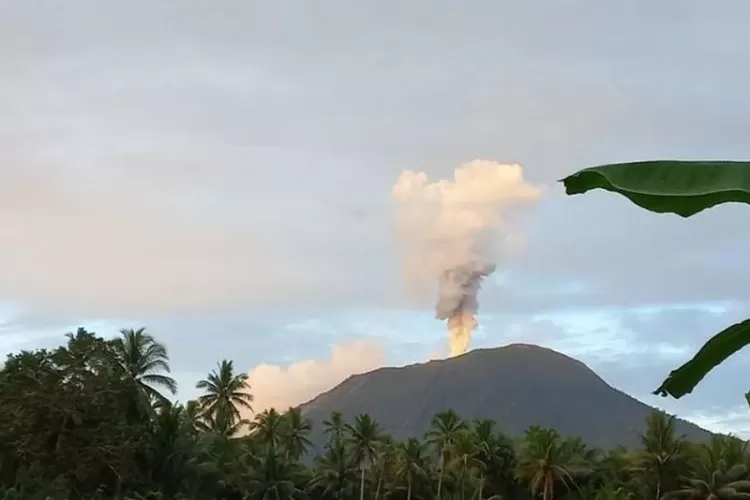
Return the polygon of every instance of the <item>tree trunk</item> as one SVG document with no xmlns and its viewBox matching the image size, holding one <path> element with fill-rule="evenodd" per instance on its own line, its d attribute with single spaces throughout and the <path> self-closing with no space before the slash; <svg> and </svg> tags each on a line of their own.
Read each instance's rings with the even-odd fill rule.
<svg viewBox="0 0 750 500">
<path fill-rule="evenodd" d="M 461 500 L 465 500 L 465 489 L 466 475 L 467 461 L 467 457 L 468 456 L 464 455 L 463 462 L 463 466 L 461 472 Z"/>
<path fill-rule="evenodd" d="M 543 500 L 552 500 L 553 498 L 553 489 L 554 485 L 553 481 L 550 477 L 546 477 L 545 480 L 543 494 Z"/>
<path fill-rule="evenodd" d="M 408 480 L 407 499 L 407 500 L 411 500 L 412 490 L 412 482 L 411 475 Z"/>
<path fill-rule="evenodd" d="M 381 492 L 381 487 L 384 477 L 385 471 L 385 467 L 384 465 L 379 476 L 378 482 L 375 495 L 375 500 L 379 500 L 380 490 Z"/>
<path fill-rule="evenodd" d="M 443 453 L 440 458 L 440 470 L 438 483 L 436 499 L 441 500 L 441 492 L 443 476 L 445 458 Z"/>
<path fill-rule="evenodd" d="M 364 495 L 365 475 L 365 469 L 364 465 L 361 465 L 361 470 L 360 491 L 360 500 L 364 500 Z"/>
</svg>

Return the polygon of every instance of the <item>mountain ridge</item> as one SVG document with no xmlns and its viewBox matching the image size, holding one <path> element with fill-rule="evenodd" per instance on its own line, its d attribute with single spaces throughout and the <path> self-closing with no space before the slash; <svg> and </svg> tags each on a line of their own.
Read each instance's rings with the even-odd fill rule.
<svg viewBox="0 0 750 500">
<path fill-rule="evenodd" d="M 489 418 L 495 420 L 502 431 L 512 436 L 519 435 L 532 424 L 553 427 L 562 434 L 579 436 L 592 445 L 607 448 L 619 445 L 636 445 L 646 416 L 653 411 L 659 411 L 611 385 L 583 362 L 552 349 L 525 343 L 515 343 L 500 347 L 476 349 L 460 356 L 397 367 L 382 367 L 365 373 L 353 375 L 335 387 L 300 405 L 305 415 L 313 421 L 318 429 L 333 410 L 341 411 L 349 421 L 358 413 L 368 413 L 381 424 L 382 429 L 398 438 L 421 436 L 428 427 L 430 418 L 438 412 L 453 409 L 466 419 Z M 679 433 L 699 441 L 707 439 L 712 433 L 678 417 L 676 424 Z M 319 447 L 323 435 L 316 432 L 313 441 Z"/>
</svg>

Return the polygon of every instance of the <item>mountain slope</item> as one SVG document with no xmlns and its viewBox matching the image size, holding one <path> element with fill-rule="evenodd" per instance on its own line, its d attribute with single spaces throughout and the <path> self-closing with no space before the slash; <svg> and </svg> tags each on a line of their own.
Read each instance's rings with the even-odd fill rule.
<svg viewBox="0 0 750 500">
<path fill-rule="evenodd" d="M 423 435 L 431 419 L 436 413 L 449 409 L 456 410 L 464 419 L 489 418 L 495 420 L 502 431 L 511 436 L 521 435 L 531 424 L 552 427 L 564 435 L 581 436 L 589 445 L 607 448 L 617 445 L 636 445 L 646 416 L 654 409 L 611 387 L 583 363 L 552 350 L 528 344 L 514 344 L 502 348 L 476 350 L 455 358 L 396 368 L 384 368 L 351 377 L 331 390 L 302 405 L 303 413 L 315 422 L 318 432 L 313 441 L 319 445 L 322 440 L 320 423 L 330 416 L 331 411 L 340 410 L 349 422 L 357 413 L 368 413 L 388 432 L 397 438 Z M 711 434 L 695 425 L 680 419 L 677 424 L 677 431 L 695 440 L 704 440 Z"/>
</svg>

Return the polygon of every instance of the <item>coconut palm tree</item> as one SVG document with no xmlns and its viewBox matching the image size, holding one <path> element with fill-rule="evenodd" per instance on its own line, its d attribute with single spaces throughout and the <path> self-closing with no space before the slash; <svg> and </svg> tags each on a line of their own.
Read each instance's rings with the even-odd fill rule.
<svg viewBox="0 0 750 500">
<path fill-rule="evenodd" d="M 496 494 L 501 490 L 509 494 L 513 481 L 512 475 L 515 464 L 515 449 L 513 441 L 507 436 L 495 430 L 495 421 L 487 419 L 473 421 L 472 427 L 477 448 L 476 458 L 483 464 L 479 471 L 481 475 L 479 484 L 491 486 Z"/>
<path fill-rule="evenodd" d="M 304 417 L 300 408 L 289 408 L 283 416 L 283 434 L 281 440 L 286 451 L 286 458 L 292 460 L 297 460 L 304 455 L 312 444 L 309 438 L 312 428 L 312 423 L 310 419 Z"/>
<path fill-rule="evenodd" d="M 319 492 L 321 498 L 332 498 L 336 500 L 350 500 L 353 496 L 351 485 L 356 481 L 355 464 L 347 447 L 343 441 L 331 441 L 326 447 L 324 454 L 317 459 L 310 483 L 310 490 Z"/>
<path fill-rule="evenodd" d="M 359 414 L 355 419 L 354 423 L 346 425 L 348 433 L 348 442 L 351 447 L 354 461 L 360 468 L 360 500 L 364 500 L 365 478 L 365 473 L 372 463 L 378 449 L 378 445 L 381 439 L 379 425 L 367 414 Z"/>
<path fill-rule="evenodd" d="M 222 360 L 206 379 L 199 381 L 195 388 L 203 390 L 204 394 L 197 399 L 205 416 L 211 418 L 222 427 L 229 428 L 243 421 L 241 414 L 241 408 L 252 412 L 252 405 L 253 397 L 250 393 L 250 386 L 247 381 L 247 373 L 234 374 L 233 361 Z"/>
<path fill-rule="evenodd" d="M 265 446 L 276 449 L 280 443 L 283 431 L 282 427 L 284 423 L 282 415 L 275 409 L 271 408 L 256 415 L 254 420 L 249 423 L 248 428 L 252 436 Z"/>
<path fill-rule="evenodd" d="M 169 358 L 165 346 L 156 341 L 154 337 L 145 331 L 145 327 L 136 329 L 120 329 L 120 336 L 112 341 L 112 346 L 118 363 L 127 376 L 135 382 L 150 403 L 169 401 L 155 387 L 165 388 L 173 396 L 177 390 L 177 381 L 164 373 L 170 373 Z"/>
<path fill-rule="evenodd" d="M 397 478 L 406 483 L 407 495 L 407 500 L 411 500 L 413 490 L 415 483 L 428 477 L 428 462 L 426 454 L 426 444 L 415 438 L 409 438 L 406 442 L 400 443 L 398 465 L 395 474 Z"/>
<path fill-rule="evenodd" d="M 699 446 L 697 452 L 701 466 L 710 468 L 714 470 L 721 468 L 731 468 L 737 465 L 744 464 L 746 461 L 748 446 L 748 442 L 742 440 L 734 436 L 716 435 L 712 435 L 708 442 Z"/>
<path fill-rule="evenodd" d="M 296 463 L 286 460 L 275 447 L 268 446 L 261 455 L 251 458 L 250 469 L 246 477 L 249 493 L 249 498 L 261 500 L 290 500 L 302 497 L 304 492 L 295 485 L 301 476 L 300 466 Z"/>
<path fill-rule="evenodd" d="M 457 437 L 463 430 L 467 429 L 467 424 L 453 410 L 449 410 L 438 414 L 432 418 L 430 428 L 426 434 L 427 443 L 432 446 L 438 458 L 439 475 L 436 499 L 440 500 L 441 497 L 445 466 L 449 459 L 449 454 Z"/>
<path fill-rule="evenodd" d="M 339 411 L 333 411 L 328 419 L 323 421 L 324 435 L 328 437 L 329 444 L 334 444 L 343 441 L 346 429 L 346 425 L 343 418 L 343 414 Z"/>
<path fill-rule="evenodd" d="M 644 433 L 640 436 L 642 449 L 634 458 L 634 471 L 640 476 L 642 484 L 650 486 L 655 498 L 659 499 L 665 491 L 674 490 L 678 483 L 677 479 L 685 468 L 688 458 L 688 444 L 683 436 L 677 436 L 675 428 L 675 417 L 659 412 L 654 412 L 646 418 L 646 428 Z"/>
<path fill-rule="evenodd" d="M 186 416 L 186 409 L 179 405 L 166 405 L 154 415 L 153 426 L 150 437 L 150 451 L 148 458 L 151 480 L 161 485 L 161 491 L 169 498 L 173 498 L 182 487 L 194 480 L 208 475 L 214 471 L 210 463 L 202 459 L 191 431 L 191 423 Z"/>
<path fill-rule="evenodd" d="M 750 499 L 750 481 L 746 480 L 747 474 L 747 469 L 743 464 L 739 464 L 727 470 L 723 461 L 717 470 L 707 464 L 700 466 L 695 477 L 683 478 L 681 487 L 662 496 L 663 500 L 685 498 L 697 500 L 745 500 Z"/>
<path fill-rule="evenodd" d="M 572 454 L 573 447 L 566 444 L 555 430 L 534 426 L 526 431 L 519 453 L 516 471 L 516 477 L 521 480 L 526 481 L 533 496 L 541 496 L 543 500 L 553 500 L 555 493 L 556 485 L 561 484 L 567 488 L 574 486 L 574 469 L 576 465 L 576 459 Z"/>
<path fill-rule="evenodd" d="M 460 493 L 460 499 L 465 500 L 466 494 L 466 484 L 473 476 L 478 479 L 480 498 L 484 480 L 483 475 L 484 469 L 483 464 L 477 457 L 479 450 L 476 439 L 476 436 L 473 430 L 467 428 L 458 433 L 453 441 L 451 451 L 451 459 L 448 465 L 448 468 L 457 472 L 458 476 Z"/>
<path fill-rule="evenodd" d="M 397 458 L 397 449 L 395 440 L 390 435 L 383 435 L 378 443 L 375 464 L 375 471 L 377 475 L 377 483 L 374 496 L 374 500 L 379 500 L 383 489 L 383 485 L 386 478 L 392 475 L 394 466 Z"/>
</svg>

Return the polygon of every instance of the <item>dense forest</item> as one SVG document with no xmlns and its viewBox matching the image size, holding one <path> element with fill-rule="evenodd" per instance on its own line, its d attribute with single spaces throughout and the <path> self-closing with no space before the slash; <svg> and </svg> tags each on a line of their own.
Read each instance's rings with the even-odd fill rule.
<svg viewBox="0 0 750 500">
<path fill-rule="evenodd" d="M 171 402 L 177 383 L 170 377 L 167 350 L 144 330 L 124 330 L 110 341 L 80 328 L 62 347 L 10 354 L 0 372 L 0 499 L 292 499 L 522 499 L 608 500 L 677 498 L 716 499 L 750 498 L 750 459 L 745 442 L 733 437 L 716 436 L 708 443 L 691 443 L 675 433 L 673 418 L 657 412 L 650 416 L 639 449 L 596 450 L 574 437 L 561 436 L 553 429 L 530 427 L 520 439 L 507 436 L 489 420 L 466 422 L 452 410 L 434 416 L 427 435 L 399 442 L 388 436 L 367 414 L 347 422 L 335 412 L 322 424 L 328 442 L 318 456 L 312 456 L 310 436 L 312 425 L 298 410 L 252 412 L 252 389 L 245 373 L 238 373 L 232 362 L 224 360 L 196 386 L 203 395 L 183 405 Z"/>
</svg>

